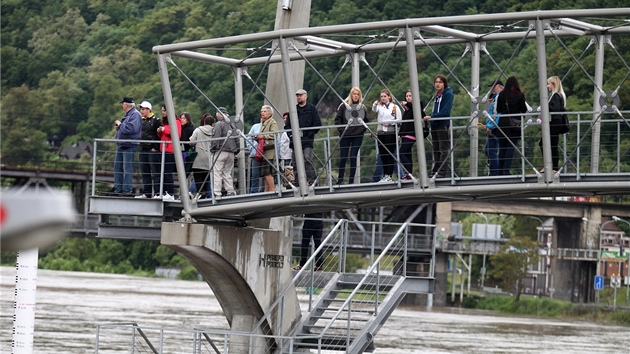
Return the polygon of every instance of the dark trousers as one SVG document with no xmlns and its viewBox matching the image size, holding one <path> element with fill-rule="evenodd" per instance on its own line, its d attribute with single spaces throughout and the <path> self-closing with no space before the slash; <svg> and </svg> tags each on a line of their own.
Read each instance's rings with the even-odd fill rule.
<svg viewBox="0 0 630 354">
<path fill-rule="evenodd" d="M 519 136 L 507 136 L 502 133 L 499 133 L 499 175 L 509 175 L 511 174 L 510 170 L 514 154 L 515 147 L 519 140 Z"/>
<path fill-rule="evenodd" d="M 310 242 L 312 237 L 314 244 L 314 248 L 315 250 L 322 244 L 323 222 L 320 220 L 305 220 L 302 229 L 301 251 L 300 266 L 304 266 L 306 262 L 309 249 Z M 321 254 L 318 254 L 315 262 L 315 266 L 320 268 L 323 264 L 323 258 Z"/>
<path fill-rule="evenodd" d="M 350 160 L 350 175 L 349 182 L 350 184 L 354 183 L 355 176 L 357 163 L 357 157 L 363 140 L 363 136 L 357 136 L 355 137 L 345 137 L 340 140 L 340 154 L 338 176 L 338 180 L 341 184 L 345 176 L 345 168 L 348 158 L 348 153 Z"/>
<path fill-rule="evenodd" d="M 434 162 L 432 172 L 435 173 L 445 174 L 448 170 L 448 165 L 447 161 L 450 148 L 449 133 L 448 127 L 438 127 L 436 128 L 432 127 L 431 132 L 431 136 L 433 152 Z"/>
<path fill-rule="evenodd" d="M 164 173 L 163 181 L 164 185 L 164 191 L 170 194 L 170 195 L 174 195 L 174 181 L 173 174 L 175 167 L 174 153 L 165 152 Z"/>
<path fill-rule="evenodd" d="M 403 137 L 401 143 L 399 151 L 400 157 L 401 162 L 405 170 L 405 173 L 412 174 L 413 170 L 413 163 L 412 150 L 414 143 L 415 145 L 416 140 Z"/>
<path fill-rule="evenodd" d="M 392 132 L 388 132 L 386 133 L 378 134 L 379 146 L 379 155 L 381 159 L 383 168 L 383 174 L 386 175 L 392 176 L 394 169 L 394 163 L 395 165 L 397 151 L 396 150 L 396 134 Z"/>
<path fill-rule="evenodd" d="M 209 171 L 207 170 L 193 168 L 192 170 L 193 178 L 197 187 L 197 190 L 201 198 L 205 198 L 207 189 L 210 185 L 209 178 Z"/>
<path fill-rule="evenodd" d="M 552 169 L 556 171 L 560 170 L 559 169 L 559 135 L 551 135 L 550 138 L 550 145 L 552 157 Z M 539 142 L 539 146 L 542 153 L 542 138 Z"/>
<path fill-rule="evenodd" d="M 142 177 L 143 185 L 142 193 L 149 197 L 160 194 L 160 165 L 161 153 L 158 151 L 151 151 L 151 149 L 143 149 L 139 152 L 139 160 Z"/>
</svg>

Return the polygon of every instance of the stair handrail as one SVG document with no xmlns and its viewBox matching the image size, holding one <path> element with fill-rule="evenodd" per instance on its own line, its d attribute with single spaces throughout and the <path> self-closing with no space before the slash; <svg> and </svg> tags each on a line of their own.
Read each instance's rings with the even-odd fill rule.
<svg viewBox="0 0 630 354">
<path fill-rule="evenodd" d="M 289 284 L 282 292 L 257 323 L 255 323 L 250 333 L 254 334 L 254 333 L 264 322 L 276 308 L 281 302 L 284 303 L 284 299 L 287 293 L 306 269 L 308 264 L 309 265 L 314 262 L 315 258 L 323 249 L 332 238 L 336 237 L 336 232 L 344 225 L 348 222 L 347 219 L 340 219 L 335 226 L 329 233 L 305 264 L 298 272 L 293 278 Z M 282 328 L 282 322 L 279 327 Z"/>
<path fill-rule="evenodd" d="M 323 334 L 331 327 L 333 323 L 337 320 L 344 308 L 348 307 L 358 290 L 367 280 L 372 274 L 376 267 L 379 266 L 382 259 L 395 244 L 402 233 L 406 231 L 409 223 L 405 222 L 398 230 L 386 247 L 383 250 L 379 256 L 374 262 L 367 270 L 365 276 L 361 280 L 355 287 L 346 300 L 332 317 L 328 324 L 327 324 L 320 333 Z M 406 258 L 406 242 L 405 243 L 405 249 L 404 254 Z M 347 319 L 349 323 L 351 320 L 349 315 Z M 379 272 L 376 276 L 380 276 Z M 404 264 L 406 263 L 406 259 L 403 263 Z M 378 301 L 378 296 L 375 300 Z"/>
</svg>

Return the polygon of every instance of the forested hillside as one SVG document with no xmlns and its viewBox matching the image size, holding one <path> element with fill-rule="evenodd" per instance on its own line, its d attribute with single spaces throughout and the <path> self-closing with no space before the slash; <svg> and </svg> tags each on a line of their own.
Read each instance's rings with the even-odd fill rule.
<svg viewBox="0 0 630 354">
<path fill-rule="evenodd" d="M 138 100 L 150 100 L 157 109 L 163 100 L 155 55 L 150 50 L 156 45 L 273 30 L 277 0 L 175 0 L 87 0 L 4 0 L 1 7 L 1 162 L 9 164 L 41 165 L 49 161 L 57 165 L 73 163 L 58 158 L 56 147 L 113 135 L 113 121 L 121 117 L 120 99 L 128 94 Z M 514 0 L 444 0 L 406 1 L 361 0 L 313 0 L 310 25 L 314 26 L 407 18 L 554 9 L 619 7 L 620 2 L 612 0 L 546 0 L 525 2 Z M 188 263 L 173 251 L 154 243 L 92 239 L 65 239 L 54 249 L 42 255 L 39 267 L 56 269 L 113 272 L 153 271 L 156 266 L 184 266 Z M 187 73 L 214 102 L 225 103 L 233 113 L 234 76 L 211 70 L 199 63 L 186 63 L 183 67 Z M 507 74 L 518 76 L 529 100 L 537 102 L 536 48 L 534 43 L 526 43 L 518 52 Z M 577 69 L 573 69 L 574 74 L 564 80 L 572 109 L 591 110 L 593 89 L 590 80 Z M 405 67 L 395 63 L 404 61 L 405 52 L 395 52 L 379 76 L 400 100 L 410 84 Z M 176 112 L 188 111 L 195 117 L 212 110 L 211 106 L 192 86 L 176 83 L 174 87 Z M 426 102 L 432 93 L 432 77 L 446 70 L 426 48 L 418 52 L 418 67 L 421 96 Z M 305 85 L 312 99 L 323 98 L 322 112 L 329 112 L 340 103 L 335 95 L 322 96 L 327 87 L 312 70 L 305 70 Z M 573 66 L 570 56 L 558 42 L 548 41 L 549 75 L 563 75 Z M 605 90 L 612 90 L 627 73 L 623 63 L 618 60 L 611 63 L 605 74 Z M 343 58 L 318 59 L 316 64 L 322 75 L 330 80 L 339 71 Z M 450 68 L 454 67 L 464 51 L 465 45 L 435 48 Z M 518 43 L 491 43 L 489 49 L 502 67 Z M 245 110 L 246 129 L 256 120 L 263 97 L 255 92 Z M 471 102 L 458 84 L 452 84 L 457 98 L 453 114 L 467 115 Z M 576 57 L 588 46 L 589 37 L 567 39 L 567 44 Z M 334 86 L 344 96 L 350 87 L 350 71 L 341 72 Z M 482 66 L 481 80 L 490 82 L 498 76 L 496 67 Z M 456 69 L 457 77 L 470 78 L 470 59 L 466 58 Z M 630 51 L 630 38 L 615 42 L 617 50 L 627 56 Z M 594 55 L 591 48 L 582 59 L 588 70 L 592 70 Z M 375 68 L 384 62 L 388 52 L 369 57 Z M 377 98 L 381 86 L 378 82 L 366 98 L 368 102 Z M 361 76 L 368 85 L 374 76 L 363 67 Z M 627 86 L 620 94 L 622 103 L 630 102 Z M 190 266 L 183 276 L 193 278 L 197 272 Z M 3 253 L 3 262 L 12 262 L 14 258 Z M 85 157 L 85 168 L 91 168 L 90 157 Z"/>
<path fill-rule="evenodd" d="M 150 100 L 156 108 L 163 101 L 155 55 L 150 52 L 153 45 L 273 30 L 276 0 L 193 1 L 189 0 L 137 0 L 80 1 L 72 0 L 8 0 L 2 2 L 1 90 L 2 98 L 1 122 L 2 160 L 6 163 L 36 163 L 54 158 L 55 154 L 49 147 L 113 135 L 112 122 L 123 114 L 118 103 L 123 96 L 132 95 L 138 100 Z M 495 1 L 465 0 L 390 1 L 372 0 L 318 0 L 312 2 L 311 26 L 405 18 L 567 8 L 595 8 L 620 6 L 619 2 L 610 0 L 536 1 L 499 0 Z M 214 101 L 233 103 L 233 76 L 218 75 L 200 65 L 189 65 L 186 71 Z M 510 74 L 519 75 L 529 97 L 535 97 L 537 90 L 535 75 L 532 69 L 535 47 L 528 44 L 519 53 L 520 58 L 510 68 Z M 190 111 L 196 118 L 212 107 L 190 86 L 181 86 L 176 93 L 176 111 Z M 431 94 L 430 80 L 435 73 L 444 71 L 440 64 L 426 53 L 421 53 L 419 63 L 421 94 L 427 97 Z M 592 102 L 592 88 L 582 76 L 579 82 L 567 81 L 570 94 L 570 102 L 574 107 L 588 109 Z M 381 76 L 397 96 L 409 86 L 409 79 L 404 70 L 394 66 L 385 68 Z M 565 73 L 572 64 L 569 57 L 556 43 L 547 50 L 554 59 L 550 64 L 550 72 Z M 307 70 L 305 84 L 315 99 L 327 88 L 312 71 Z M 333 77 L 339 68 L 339 58 L 324 59 L 319 69 L 325 77 Z M 451 66 L 461 55 L 464 46 L 438 49 Z M 255 119 L 262 97 L 257 96 L 245 113 L 247 126 Z M 455 88 L 456 94 L 462 94 L 455 112 L 464 115 L 469 108 L 466 97 Z M 579 55 L 589 38 L 581 38 L 567 42 Z M 350 73 L 344 73 L 339 81 L 339 92 L 347 93 Z M 620 53 L 629 53 L 629 40 L 616 44 Z M 483 80 L 496 78 L 496 71 L 489 67 L 483 74 Z M 460 74 L 466 77 L 470 64 L 459 66 Z M 337 97 L 328 96 L 328 106 L 339 104 Z M 586 85 L 582 92 L 570 91 L 579 84 Z M 506 47 L 508 56 L 513 49 Z"/>
</svg>

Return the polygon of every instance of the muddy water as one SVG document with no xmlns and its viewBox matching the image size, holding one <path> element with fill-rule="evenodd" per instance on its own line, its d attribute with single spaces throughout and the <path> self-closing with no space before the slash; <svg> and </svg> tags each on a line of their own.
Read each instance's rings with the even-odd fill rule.
<svg viewBox="0 0 630 354">
<path fill-rule="evenodd" d="M 35 327 L 34 353 L 94 353 L 96 324 L 108 322 L 135 322 L 144 327 L 193 328 L 227 328 L 227 323 L 218 304 L 205 283 L 155 278 L 147 278 L 117 275 L 39 270 Z M 630 328 L 625 327 L 598 325 L 589 323 L 556 321 L 547 319 L 510 317 L 486 311 L 477 311 L 443 308 L 407 308 L 397 308 L 376 337 L 377 354 L 418 353 L 630 353 Z M 0 353 L 10 353 L 15 269 L 11 267 L 0 267 L 1 283 Z"/>
</svg>

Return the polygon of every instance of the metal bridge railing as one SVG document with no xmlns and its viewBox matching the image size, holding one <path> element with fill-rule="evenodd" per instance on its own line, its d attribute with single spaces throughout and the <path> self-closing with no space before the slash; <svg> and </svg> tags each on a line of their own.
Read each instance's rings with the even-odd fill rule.
<svg viewBox="0 0 630 354">
<path fill-rule="evenodd" d="M 569 133 L 559 137 L 561 173 L 564 179 L 579 181 L 586 177 L 591 178 L 608 175 L 630 175 L 630 165 L 625 162 L 630 151 L 624 142 L 630 140 L 630 124 L 616 113 L 603 112 L 600 118 L 593 119 L 594 112 L 568 112 L 571 118 L 571 128 Z M 471 168 L 469 159 L 470 147 L 470 137 L 467 129 L 477 129 L 469 126 L 470 117 L 463 117 L 451 117 L 451 139 L 447 178 L 456 183 L 459 179 L 476 180 L 479 184 L 492 183 L 484 180 L 488 174 L 486 158 L 480 157 L 476 169 L 478 177 L 471 177 Z M 537 121 L 538 113 L 528 113 L 523 115 L 520 139 L 516 142 L 512 171 L 512 175 L 535 175 L 542 167 L 542 154 L 538 144 L 541 135 L 540 125 Z M 327 186 L 334 189 L 341 184 L 351 182 L 338 180 L 339 164 L 339 138 L 337 130 L 338 126 L 329 125 L 322 126 L 316 138 L 313 157 L 318 175 L 318 186 Z M 117 141 L 110 139 L 95 139 L 93 167 L 93 183 L 92 195 L 104 194 L 112 189 L 114 159 Z M 356 182 L 360 184 L 372 183 L 379 180 L 382 172 L 377 153 L 378 142 L 366 133 L 358 158 Z M 234 180 L 240 194 L 249 194 L 251 184 L 251 159 L 249 155 L 249 146 L 244 135 L 242 139 L 244 148 L 246 182 L 239 181 L 238 163 L 233 170 Z M 400 185 L 399 181 L 407 171 L 402 167 L 398 145 L 392 153 L 396 162 L 394 170 L 394 184 Z M 599 145 L 593 147 L 591 143 L 592 127 L 596 122 L 600 122 L 601 138 Z M 274 164 L 277 185 L 287 184 L 287 180 L 283 177 L 280 159 L 276 157 Z M 139 161 L 136 157 L 134 164 L 135 183 L 134 187 L 138 194 L 142 191 Z M 185 181 L 178 181 L 174 172 L 174 182 L 180 189 L 180 193 L 189 191 L 192 177 Z M 431 137 L 423 140 L 429 169 L 432 162 Z M 590 163 L 594 148 L 599 157 L 598 171 L 592 173 Z M 480 134 L 478 151 L 482 157 L 486 137 Z M 160 169 L 163 173 L 165 165 L 164 154 L 161 154 Z M 415 163 L 411 175 L 419 177 L 418 167 Z M 372 130 L 376 131 L 376 123 L 366 123 Z M 412 153 L 414 161 L 416 155 L 414 146 Z M 348 176 L 349 165 L 344 167 Z M 276 135 L 281 135 L 283 131 L 277 131 Z M 626 115 L 630 112 L 619 112 Z M 210 183 L 213 178 L 210 172 Z M 161 183 L 160 192 L 164 189 Z M 184 146 L 190 143 L 182 142 Z"/>
</svg>

